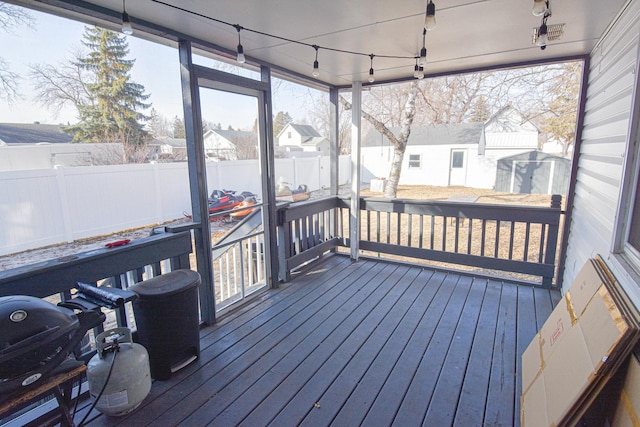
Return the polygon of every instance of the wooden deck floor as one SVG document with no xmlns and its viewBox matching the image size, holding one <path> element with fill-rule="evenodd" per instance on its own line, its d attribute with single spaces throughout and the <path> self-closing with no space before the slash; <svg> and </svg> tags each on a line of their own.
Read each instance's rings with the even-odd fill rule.
<svg viewBox="0 0 640 427">
<path fill-rule="evenodd" d="M 330 256 L 278 290 L 268 292 L 201 332 L 201 360 L 175 374 L 169 381 L 156 381 L 149 396 L 138 410 L 123 418 L 98 417 L 89 425 L 218 426 L 362 425 L 435 426 L 510 426 L 519 424 L 520 356 L 559 298 L 559 293 L 509 283 L 365 259 L 354 263 L 344 256 Z"/>
</svg>

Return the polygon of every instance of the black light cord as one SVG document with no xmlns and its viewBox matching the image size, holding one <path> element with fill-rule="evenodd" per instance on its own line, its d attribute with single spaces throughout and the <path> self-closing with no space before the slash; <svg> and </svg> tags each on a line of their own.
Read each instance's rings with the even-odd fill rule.
<svg viewBox="0 0 640 427">
<path fill-rule="evenodd" d="M 81 394 L 82 386 L 82 376 L 80 376 L 78 380 L 78 389 L 74 406 L 73 414 L 71 418 L 72 419 L 74 419 L 76 414 L 80 398 Z"/>
<path fill-rule="evenodd" d="M 231 23 L 212 17 L 178 6 L 167 3 L 161 0 L 151 0 L 154 2 L 183 12 L 235 28 L 241 28 L 242 30 L 265 36 L 287 42 L 314 48 L 341 53 L 370 57 L 369 53 L 360 52 L 341 49 L 321 46 L 272 34 L 240 26 L 240 25 Z M 377 55 L 376 53 L 375 57 L 395 59 L 414 59 L 418 56 Z"/>
<path fill-rule="evenodd" d="M 104 384 L 102 388 L 96 398 L 87 412 L 80 423 L 79 423 L 77 427 L 82 427 L 87 419 L 87 418 L 95 408 L 95 407 L 105 391 L 110 379 L 115 363 L 116 357 L 119 351 L 119 347 L 116 347 L 114 353 L 113 357 L 106 379 Z"/>
</svg>

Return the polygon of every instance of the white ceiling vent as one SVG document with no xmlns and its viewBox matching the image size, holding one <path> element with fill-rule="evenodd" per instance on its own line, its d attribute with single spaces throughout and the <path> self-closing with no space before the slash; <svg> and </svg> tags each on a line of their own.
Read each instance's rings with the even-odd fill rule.
<svg viewBox="0 0 640 427">
<path fill-rule="evenodd" d="M 547 36 L 549 42 L 553 41 L 558 40 L 563 36 L 565 23 L 559 24 L 552 24 L 547 26 Z M 532 42 L 534 45 L 537 44 L 539 27 L 533 27 Z"/>
</svg>

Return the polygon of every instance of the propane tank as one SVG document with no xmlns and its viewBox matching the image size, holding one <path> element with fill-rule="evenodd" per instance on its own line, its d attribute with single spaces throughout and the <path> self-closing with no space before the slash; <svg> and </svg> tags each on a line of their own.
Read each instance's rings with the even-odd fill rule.
<svg viewBox="0 0 640 427">
<path fill-rule="evenodd" d="M 108 416 L 121 416 L 133 411 L 145 398 L 150 393 L 151 385 L 150 366 L 148 352 L 143 346 L 132 341 L 131 332 L 128 328 L 115 328 L 99 334 L 96 339 L 97 354 L 92 357 L 87 366 L 87 377 L 91 396 L 94 400 L 98 399 L 95 408 Z M 104 386 L 104 392 L 97 398 Z M 110 368 L 113 361 L 113 369 Z"/>
</svg>

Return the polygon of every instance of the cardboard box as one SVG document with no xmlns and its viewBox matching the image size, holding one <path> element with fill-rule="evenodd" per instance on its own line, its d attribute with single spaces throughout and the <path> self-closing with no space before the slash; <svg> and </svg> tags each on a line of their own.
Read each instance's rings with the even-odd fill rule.
<svg viewBox="0 0 640 427">
<path fill-rule="evenodd" d="M 555 350 L 577 321 L 578 317 L 574 306 L 577 300 L 579 313 L 583 312 L 588 302 L 603 284 L 597 272 L 592 263 L 588 262 L 581 270 L 573 284 L 547 319 L 522 356 L 523 366 L 523 390 L 527 389 L 542 370 L 544 366 L 551 358 Z"/>
<path fill-rule="evenodd" d="M 596 391 L 602 388 L 609 375 L 619 364 L 618 356 L 628 353 L 631 334 L 630 329 L 607 286 L 607 282 L 590 261 L 583 268 L 565 296 L 559 303 L 522 356 L 522 373 L 523 395 L 521 401 L 521 423 L 522 427 L 537 426 L 557 426 L 570 424 L 593 398 Z"/>
<path fill-rule="evenodd" d="M 613 427 L 635 427 L 640 426 L 640 363 L 636 355 L 632 355 L 629 359 L 629 364 L 624 384 L 622 389 L 611 425 Z"/>
</svg>

